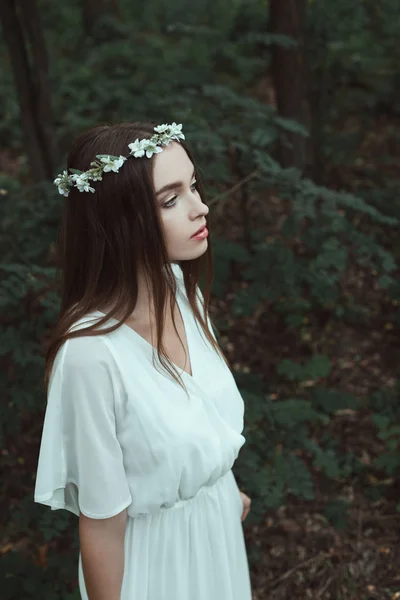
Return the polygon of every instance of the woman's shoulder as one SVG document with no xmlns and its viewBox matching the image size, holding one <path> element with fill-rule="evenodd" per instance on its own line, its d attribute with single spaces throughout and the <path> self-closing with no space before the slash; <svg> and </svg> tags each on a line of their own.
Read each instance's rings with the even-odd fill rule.
<svg viewBox="0 0 400 600">
<path fill-rule="evenodd" d="M 103 315 L 99 311 L 93 310 L 76 320 L 72 324 L 67 331 L 70 332 L 84 329 L 96 323 L 101 319 Z M 74 339 L 80 339 L 80 335 L 79 338 Z"/>
<path fill-rule="evenodd" d="M 96 365 L 101 364 L 108 364 L 110 361 L 110 354 L 107 345 L 104 341 L 105 336 L 101 333 L 96 335 L 85 335 L 84 330 L 91 325 L 99 320 L 102 317 L 94 311 L 75 321 L 67 330 L 67 334 L 71 332 L 81 331 L 82 335 L 67 338 L 61 345 L 58 350 L 55 359 L 55 364 L 63 367 L 70 367 L 80 371 L 91 368 Z"/>
</svg>

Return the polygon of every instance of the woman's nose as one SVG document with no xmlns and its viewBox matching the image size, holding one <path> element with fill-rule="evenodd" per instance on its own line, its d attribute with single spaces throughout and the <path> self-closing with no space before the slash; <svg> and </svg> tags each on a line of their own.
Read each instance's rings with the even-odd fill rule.
<svg viewBox="0 0 400 600">
<path fill-rule="evenodd" d="M 209 212 L 209 208 L 206 204 L 202 203 L 202 214 L 207 215 Z"/>
<path fill-rule="evenodd" d="M 205 203 L 200 200 L 200 208 L 199 210 L 200 214 L 205 215 L 207 215 L 209 212 L 209 208 Z"/>
</svg>

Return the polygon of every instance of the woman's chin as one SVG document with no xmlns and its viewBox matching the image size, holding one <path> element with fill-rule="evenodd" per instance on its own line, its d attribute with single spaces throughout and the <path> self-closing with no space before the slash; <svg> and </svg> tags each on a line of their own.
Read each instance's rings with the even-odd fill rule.
<svg viewBox="0 0 400 600">
<path fill-rule="evenodd" d="M 196 244 L 191 249 L 184 251 L 175 252 L 170 259 L 171 262 L 175 262 L 185 260 L 192 260 L 197 258 L 206 252 L 208 247 L 208 243 L 207 239 L 194 243 Z"/>
</svg>

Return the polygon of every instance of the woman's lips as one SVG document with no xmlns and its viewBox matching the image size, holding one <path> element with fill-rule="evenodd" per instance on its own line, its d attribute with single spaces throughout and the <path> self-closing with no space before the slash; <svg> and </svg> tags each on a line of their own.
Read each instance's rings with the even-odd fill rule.
<svg viewBox="0 0 400 600">
<path fill-rule="evenodd" d="M 204 227 L 200 230 L 189 239 L 201 240 L 204 239 L 208 236 L 208 231 L 205 225 Z"/>
</svg>

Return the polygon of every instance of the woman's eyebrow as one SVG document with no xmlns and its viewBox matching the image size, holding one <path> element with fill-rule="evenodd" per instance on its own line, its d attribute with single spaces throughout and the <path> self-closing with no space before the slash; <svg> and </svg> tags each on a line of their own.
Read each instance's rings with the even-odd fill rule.
<svg viewBox="0 0 400 600">
<path fill-rule="evenodd" d="M 181 181 L 177 181 L 165 185 L 156 192 L 156 196 L 157 196 L 166 191 L 169 191 L 183 186 L 185 184 Z M 196 172 L 194 168 L 191 180 L 195 177 Z"/>
</svg>

